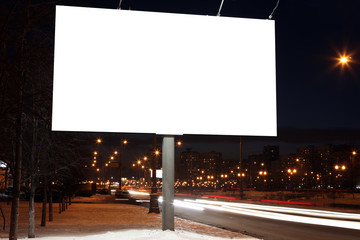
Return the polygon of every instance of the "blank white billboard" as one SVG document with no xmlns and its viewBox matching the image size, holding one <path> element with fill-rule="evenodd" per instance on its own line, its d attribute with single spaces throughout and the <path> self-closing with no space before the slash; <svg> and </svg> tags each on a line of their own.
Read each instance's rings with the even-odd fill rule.
<svg viewBox="0 0 360 240">
<path fill-rule="evenodd" d="M 277 136 L 276 104 L 275 39 L 274 21 L 223 17 L 102 9 L 56 6 L 56 17 L 53 108 L 52 130 L 68 131 L 119 132 L 137 133 L 180 134 L 238 135 Z"/>
</svg>

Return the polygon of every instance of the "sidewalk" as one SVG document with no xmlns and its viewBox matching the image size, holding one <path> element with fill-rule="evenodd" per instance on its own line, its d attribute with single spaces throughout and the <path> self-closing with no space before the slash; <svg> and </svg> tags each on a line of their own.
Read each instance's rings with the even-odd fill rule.
<svg viewBox="0 0 360 240">
<path fill-rule="evenodd" d="M 148 214 L 148 209 L 138 206 L 126 204 L 100 203 L 74 203 L 68 207 L 68 209 L 60 214 L 58 212 L 58 204 L 54 204 L 54 221 L 46 223 L 46 227 L 40 227 L 41 209 L 41 203 L 36 203 L 36 237 L 43 240 L 70 239 L 80 240 L 85 239 L 123 239 L 129 240 L 134 239 L 138 240 L 159 239 L 169 240 L 174 239 L 189 239 L 196 240 L 205 239 L 209 240 L 214 239 L 254 239 L 254 238 L 241 234 L 202 224 L 178 218 L 175 218 L 175 232 L 167 231 L 161 231 L 161 214 Z M 28 202 L 21 202 L 19 226 L 19 239 L 27 238 L 28 218 Z M 0 239 L 8 239 L 10 212 L 11 204 L 7 205 L 6 202 L 1 202 L 0 205 L 6 217 L 6 229 L 0 231 Z"/>
</svg>

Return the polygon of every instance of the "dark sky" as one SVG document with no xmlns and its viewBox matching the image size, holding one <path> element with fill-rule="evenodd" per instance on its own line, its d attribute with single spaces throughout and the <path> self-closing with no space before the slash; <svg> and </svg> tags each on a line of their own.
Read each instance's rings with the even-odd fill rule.
<svg viewBox="0 0 360 240">
<path fill-rule="evenodd" d="M 360 66 L 359 62 L 360 40 L 360 1 L 354 0 L 281 0 L 272 18 L 276 21 L 276 49 L 278 126 L 306 129 L 313 128 L 360 128 L 360 114 L 358 109 L 360 84 Z M 216 15 L 222 0 L 174 0 L 170 1 L 164 0 L 123 0 L 121 8 L 134 10 L 179 13 L 209 15 Z M 222 16 L 267 19 L 278 0 L 225 0 L 221 13 Z M 118 1 L 100 0 L 98 1 L 64 1 L 65 5 L 73 5 L 94 7 L 117 8 Z M 346 53 L 352 57 L 352 61 L 346 66 L 336 66 L 339 55 Z"/>
<path fill-rule="evenodd" d="M 311 144 L 339 143 L 358 144 L 360 136 L 360 111 L 359 107 L 360 79 L 360 30 L 360 1 L 354 0 L 281 0 L 273 16 L 276 23 L 276 48 L 277 84 L 278 138 L 244 137 L 244 154 L 261 152 L 262 146 L 268 144 L 280 144 L 281 153 L 295 151 L 296 147 Z M 221 1 L 205 0 L 123 0 L 122 9 L 163 12 L 209 15 L 216 15 L 218 11 Z M 267 19 L 278 0 L 225 0 L 221 13 L 223 17 L 238 17 Z M 232 158 L 238 156 L 238 137 L 207 136 L 183 136 L 186 143 L 183 148 L 188 147 L 201 151 L 215 150 L 224 152 L 224 158 Z M 86 2 L 86 6 L 110 8 L 116 8 L 118 1 L 77 1 L 79 6 Z M 343 54 L 351 55 L 351 62 L 345 66 L 338 65 L 338 58 Z M 73 1 L 67 1 L 72 4 L 78 4 Z"/>
<path fill-rule="evenodd" d="M 279 5 L 273 16 L 276 26 L 277 103 L 278 129 L 278 137 L 267 138 L 255 137 L 244 137 L 244 154 L 260 153 L 265 144 L 279 144 L 281 153 L 295 152 L 296 147 L 312 144 L 342 143 L 359 145 L 360 141 L 360 110 L 359 106 L 360 80 L 360 0 L 280 0 Z M 216 15 L 222 0 L 123 0 L 122 9 L 145 11 L 210 15 Z M 226 159 L 236 159 L 239 154 L 239 137 L 211 136 L 182 136 L 184 143 L 183 148 L 191 148 L 198 151 L 221 151 Z M 278 0 L 225 0 L 221 13 L 222 17 L 237 17 L 267 19 Z M 64 5 L 109 8 L 116 9 L 119 1 L 109 0 L 70 0 L 59 2 Z M 125 136 L 133 141 L 139 148 L 131 150 L 129 145 L 129 158 L 135 158 L 143 150 L 151 147 L 151 135 L 130 134 Z M 338 65 L 338 57 L 343 54 L 351 55 L 351 61 L 345 66 Z M 111 141 L 118 142 L 119 135 L 107 134 Z M 91 137 L 104 136 L 104 134 L 90 134 Z"/>
</svg>

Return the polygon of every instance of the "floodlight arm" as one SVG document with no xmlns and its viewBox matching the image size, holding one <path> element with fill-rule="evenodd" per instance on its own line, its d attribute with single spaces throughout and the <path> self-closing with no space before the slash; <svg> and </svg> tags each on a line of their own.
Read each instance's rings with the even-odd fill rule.
<svg viewBox="0 0 360 240">
<path fill-rule="evenodd" d="M 118 8 L 117 9 L 121 10 L 121 6 L 122 0 L 119 0 Z"/>
<path fill-rule="evenodd" d="M 217 16 L 221 16 L 220 15 L 224 1 L 225 0 L 222 0 L 220 5 L 219 10 L 217 14 Z"/>
</svg>

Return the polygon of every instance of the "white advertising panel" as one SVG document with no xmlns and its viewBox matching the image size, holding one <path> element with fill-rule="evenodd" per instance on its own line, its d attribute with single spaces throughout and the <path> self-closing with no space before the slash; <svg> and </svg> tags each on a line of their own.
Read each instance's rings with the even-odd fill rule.
<svg viewBox="0 0 360 240">
<path fill-rule="evenodd" d="M 156 178 L 162 179 L 162 169 L 157 169 L 156 172 Z M 150 176 L 152 179 L 153 174 L 152 176 L 153 172 L 152 169 L 151 171 L 150 169 Z"/>
<path fill-rule="evenodd" d="M 244 135 L 273 136 L 277 135 L 276 99 L 275 42 L 275 21 L 222 17 L 102 9 L 56 6 L 56 15 L 54 77 L 52 130 L 63 131 L 114 132 L 171 134 Z"/>
</svg>

